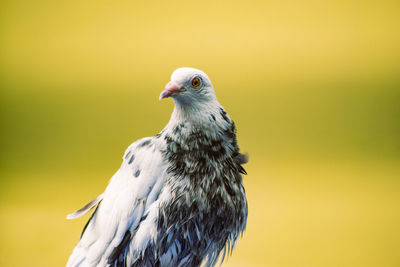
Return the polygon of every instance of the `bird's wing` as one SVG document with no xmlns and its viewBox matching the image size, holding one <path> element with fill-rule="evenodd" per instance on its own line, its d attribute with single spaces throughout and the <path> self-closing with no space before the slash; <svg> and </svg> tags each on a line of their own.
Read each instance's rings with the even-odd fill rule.
<svg viewBox="0 0 400 267">
<path fill-rule="evenodd" d="M 114 175 L 102 196 L 101 202 L 92 216 L 86 227 L 81 239 L 68 260 L 67 266 L 106 266 L 121 258 L 120 254 L 126 255 L 127 244 L 131 242 L 135 234 L 134 230 L 139 228 L 142 222 L 146 221 L 146 217 L 154 205 L 151 205 L 155 202 L 163 187 L 166 173 L 166 165 L 163 160 L 161 152 L 156 138 L 144 138 L 132 144 L 127 150 L 124 156 L 122 166 Z M 92 207 L 96 205 L 95 201 L 87 205 L 81 210 L 75 213 L 76 216 L 83 214 Z"/>
</svg>

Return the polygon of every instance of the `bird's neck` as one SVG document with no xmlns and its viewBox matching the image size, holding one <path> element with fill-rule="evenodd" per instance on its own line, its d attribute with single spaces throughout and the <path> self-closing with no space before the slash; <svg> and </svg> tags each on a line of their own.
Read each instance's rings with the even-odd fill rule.
<svg viewBox="0 0 400 267">
<path fill-rule="evenodd" d="M 200 128 L 204 128 L 208 129 L 220 126 L 222 126 L 217 120 L 218 115 L 221 105 L 217 101 L 203 102 L 188 105 L 175 101 L 175 106 L 173 111 L 169 122 L 167 126 L 173 128 L 178 125 L 182 123 L 186 124 L 187 127 Z M 213 117 L 216 118 L 214 121 Z"/>
</svg>

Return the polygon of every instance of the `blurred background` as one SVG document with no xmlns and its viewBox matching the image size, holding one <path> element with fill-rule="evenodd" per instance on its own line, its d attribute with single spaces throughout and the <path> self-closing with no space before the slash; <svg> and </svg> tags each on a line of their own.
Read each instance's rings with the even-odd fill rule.
<svg viewBox="0 0 400 267">
<path fill-rule="evenodd" d="M 119 167 L 124 150 L 136 139 L 157 134 L 166 124 L 173 108 L 172 100 L 159 101 L 158 97 L 174 69 L 184 66 L 200 68 L 211 77 L 219 100 L 237 124 L 240 148 L 251 155 L 244 180 L 249 200 L 249 215 L 247 231 L 224 266 L 312 267 L 317 266 L 400 266 L 400 212 L 400 3 L 396 1 L 196 1 L 52 1 L 2 0 L 0 6 L 0 146 L 0 266 L 64 266 L 89 216 L 68 222 L 64 216 L 85 204 L 103 191 L 109 179 Z"/>
</svg>

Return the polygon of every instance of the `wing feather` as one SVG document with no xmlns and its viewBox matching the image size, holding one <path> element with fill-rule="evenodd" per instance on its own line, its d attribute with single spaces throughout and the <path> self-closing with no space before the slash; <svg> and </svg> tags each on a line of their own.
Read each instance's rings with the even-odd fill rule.
<svg viewBox="0 0 400 267">
<path fill-rule="evenodd" d="M 85 206 L 78 210 L 70 214 L 68 214 L 66 218 L 69 219 L 75 219 L 80 217 L 87 213 L 89 211 L 97 205 L 103 198 L 103 194 L 102 194 L 98 196 L 93 200 L 85 205 Z"/>
</svg>

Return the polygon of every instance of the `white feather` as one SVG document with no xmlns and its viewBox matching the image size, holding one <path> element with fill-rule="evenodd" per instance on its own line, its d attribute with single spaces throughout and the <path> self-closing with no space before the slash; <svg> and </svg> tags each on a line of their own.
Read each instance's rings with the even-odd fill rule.
<svg viewBox="0 0 400 267">
<path fill-rule="evenodd" d="M 102 194 L 98 196 L 93 200 L 80 209 L 70 214 L 68 214 L 66 218 L 69 219 L 75 219 L 80 217 L 87 213 L 90 210 L 94 207 L 102 200 L 103 196 L 103 194 Z"/>
</svg>

